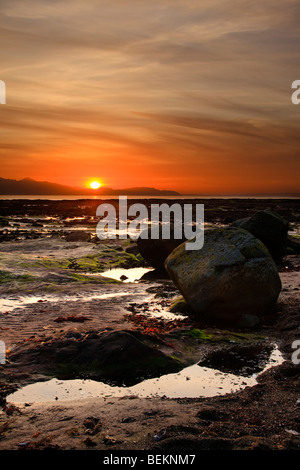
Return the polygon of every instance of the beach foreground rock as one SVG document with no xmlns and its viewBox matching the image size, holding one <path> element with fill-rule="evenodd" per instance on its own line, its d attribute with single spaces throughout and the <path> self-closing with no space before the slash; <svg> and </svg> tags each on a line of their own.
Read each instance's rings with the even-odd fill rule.
<svg viewBox="0 0 300 470">
<path fill-rule="evenodd" d="M 30 346 L 26 343 L 16 348 L 10 357 L 11 363 L 18 366 L 21 370 L 25 370 L 28 364 L 37 373 L 55 377 L 62 380 L 78 378 L 85 378 L 122 385 L 132 385 L 140 382 L 146 378 L 157 377 L 166 373 L 177 372 L 183 367 L 180 361 L 163 353 L 159 348 L 159 343 L 153 338 L 137 331 L 121 330 L 114 331 L 107 328 L 97 331 L 87 331 L 80 333 L 76 331 L 63 334 L 57 338 L 49 337 L 38 343 L 34 343 Z"/>
<path fill-rule="evenodd" d="M 193 310 L 197 318 L 216 325 L 224 325 L 228 324 L 241 327 L 252 327 L 260 323 L 262 317 L 275 305 L 281 290 L 281 281 L 275 264 L 264 244 L 248 232 L 239 228 L 228 227 L 224 228 L 207 230 L 205 234 L 204 247 L 200 250 L 193 250 L 187 251 L 184 243 L 175 249 L 166 259 L 165 266 L 171 278 Z"/>
<path fill-rule="evenodd" d="M 232 223 L 233 226 L 242 228 L 250 232 L 254 236 L 263 242 L 273 258 L 275 262 L 281 262 L 287 252 L 288 234 L 289 223 L 281 216 L 273 211 L 265 210 L 256 212 L 253 216 L 237 220 Z"/>
</svg>

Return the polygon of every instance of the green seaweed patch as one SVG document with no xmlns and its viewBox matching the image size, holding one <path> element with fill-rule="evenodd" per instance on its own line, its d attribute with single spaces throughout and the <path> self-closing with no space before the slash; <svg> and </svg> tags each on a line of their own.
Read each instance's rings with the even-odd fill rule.
<svg viewBox="0 0 300 470">
<path fill-rule="evenodd" d="M 175 355 L 170 355 L 170 358 L 178 363 L 178 365 L 181 365 L 183 367 L 184 366 L 183 363 L 180 358 L 179 358 Z"/>
<path fill-rule="evenodd" d="M 121 281 L 116 279 L 104 277 L 103 277 L 99 279 L 98 277 L 97 281 L 98 283 L 105 284 L 118 284 L 116 283 L 120 284 L 123 282 Z"/>
<path fill-rule="evenodd" d="M 174 313 L 178 313 L 187 314 L 191 311 L 191 307 L 190 306 L 184 298 L 185 297 L 181 296 L 174 299 L 169 309 L 170 312 Z"/>
<path fill-rule="evenodd" d="M 99 256 L 95 255 L 86 255 L 86 256 L 75 259 L 74 258 L 70 259 L 69 258 L 69 263 L 68 268 L 71 269 L 83 271 L 97 272 L 101 271 L 103 267 L 101 258 Z"/>
<path fill-rule="evenodd" d="M 203 330 L 195 328 L 193 328 L 187 332 L 186 335 L 192 338 L 199 339 L 206 341 L 209 341 L 213 339 L 213 334 L 208 334 Z"/>
<path fill-rule="evenodd" d="M 259 334 L 243 332 L 238 332 L 226 330 L 219 330 L 214 333 L 215 340 L 229 342 L 239 343 L 246 342 L 261 341 L 266 339 L 265 336 L 259 335 Z"/>
<path fill-rule="evenodd" d="M 50 269 L 57 268 L 67 269 L 69 266 L 70 260 L 66 259 L 61 260 L 57 260 L 50 258 L 43 258 L 39 260 L 34 262 L 32 266 L 48 268 Z M 26 265 L 26 263 L 22 263 L 24 264 L 25 267 Z"/>
<path fill-rule="evenodd" d="M 114 258 L 108 261 L 107 266 L 109 268 L 122 268 L 127 269 L 137 267 L 141 267 L 145 264 L 144 260 L 140 254 L 135 255 L 131 253 L 123 252 L 115 252 L 115 254 Z"/>
<path fill-rule="evenodd" d="M 255 342 L 265 340 L 265 337 L 261 335 L 252 333 L 237 332 L 226 330 L 208 330 L 195 328 L 191 328 L 190 330 L 184 331 L 184 335 L 190 338 L 195 339 L 199 339 L 204 341 L 219 342 L 241 343 L 248 342 Z"/>
<path fill-rule="evenodd" d="M 89 282 L 94 283 L 98 281 L 94 279 L 93 278 L 76 273 L 71 273 L 69 277 L 76 281 L 83 282 Z"/>
<path fill-rule="evenodd" d="M 0 284 L 2 284 L 15 281 L 22 282 L 31 282 L 35 280 L 36 278 L 33 276 L 29 274 L 24 274 L 20 275 L 14 274 L 8 271 L 0 271 Z"/>
<path fill-rule="evenodd" d="M 110 284 L 121 283 L 121 281 L 110 278 L 102 277 L 94 277 L 82 274 L 76 273 L 70 273 L 69 278 L 75 281 L 87 283 L 99 284 Z"/>
<path fill-rule="evenodd" d="M 100 273 L 106 269 L 119 267 L 126 268 L 139 267 L 143 265 L 144 261 L 139 255 L 136 256 L 133 254 L 117 250 L 110 249 L 99 255 L 88 255 L 78 258 L 71 258 L 67 260 L 58 261 L 56 267 L 65 268 L 75 271 L 96 273 Z M 51 262 L 53 260 L 47 260 L 44 264 L 45 267 L 55 267 Z"/>
</svg>

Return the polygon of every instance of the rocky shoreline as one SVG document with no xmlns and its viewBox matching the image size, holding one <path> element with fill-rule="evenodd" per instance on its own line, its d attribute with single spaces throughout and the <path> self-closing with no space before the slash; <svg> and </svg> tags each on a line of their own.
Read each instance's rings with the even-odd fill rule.
<svg viewBox="0 0 300 470">
<path fill-rule="evenodd" d="M 7 363 L 0 366 L 0 393 L 2 410 L 0 414 L 0 450 L 34 449 L 71 450 L 155 450 L 159 451 L 236 450 L 299 450 L 300 442 L 300 366 L 292 362 L 293 342 L 300 339 L 299 293 L 300 281 L 300 257 L 296 249 L 298 238 L 294 237 L 287 253 L 277 265 L 282 287 L 276 307 L 270 316 L 264 318 L 262 324 L 253 328 L 219 328 L 187 315 L 178 299 L 181 293 L 165 273 L 150 270 L 139 282 L 111 279 L 107 273 L 107 269 L 147 267 L 147 262 L 140 256 L 136 244 L 126 240 L 98 242 L 93 236 L 95 227 L 95 201 L 0 201 L 2 219 L 0 269 L 1 312 L 0 335 L 8 350 Z M 257 383 L 234 392 L 211 396 L 169 398 L 165 396 L 144 397 L 132 395 L 119 397 L 107 396 L 83 399 L 38 403 L 14 404 L 7 399 L 14 391 L 32 383 L 46 381 L 58 375 L 57 364 L 68 364 L 61 373 L 62 378 L 95 378 L 93 370 L 84 376 L 85 360 L 90 361 L 100 344 L 104 363 L 93 365 L 111 384 L 116 378 L 116 369 L 110 367 L 117 361 L 134 371 L 138 370 L 132 360 L 138 356 L 146 359 L 142 366 L 147 371 L 146 377 L 171 373 L 198 362 L 221 371 L 227 354 L 236 350 L 240 359 L 246 351 L 251 356 L 237 370 L 249 368 L 251 376 L 258 346 L 266 350 L 275 342 L 284 358 L 283 364 L 269 368 L 257 378 Z M 289 220 L 292 234 L 297 235 L 299 224 L 299 200 L 207 200 L 207 222 L 217 227 L 254 214 L 261 209 L 274 210 Z M 153 371 L 148 370 L 149 350 L 155 353 L 157 361 Z M 116 340 L 105 343 L 104 339 L 112 334 Z M 73 369 L 78 362 L 84 366 L 79 370 Z M 121 359 L 119 350 L 123 348 L 126 353 Z M 142 380 L 140 372 L 133 380 Z M 135 345 L 131 351 L 125 344 Z M 111 347 L 117 339 L 116 350 Z"/>
</svg>

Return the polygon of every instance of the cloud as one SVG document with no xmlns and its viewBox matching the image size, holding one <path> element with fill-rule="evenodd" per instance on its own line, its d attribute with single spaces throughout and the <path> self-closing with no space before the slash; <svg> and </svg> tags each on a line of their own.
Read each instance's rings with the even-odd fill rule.
<svg viewBox="0 0 300 470">
<path fill-rule="evenodd" d="M 6 158 L 17 153 L 20 166 L 26 160 L 42 166 L 50 157 L 63 162 L 76 158 L 76 164 L 85 166 L 84 147 L 94 165 L 100 153 L 101 166 L 113 179 L 112 157 L 117 158 L 124 172 L 126 161 L 138 168 L 140 179 L 143 171 L 159 181 L 167 181 L 171 172 L 174 181 L 179 181 L 176 175 L 184 173 L 187 187 L 202 165 L 212 184 L 218 163 L 226 178 L 230 172 L 236 174 L 236 181 L 248 171 L 251 164 L 264 175 L 273 157 L 278 177 L 287 174 L 294 182 L 296 161 L 295 153 L 299 145 L 299 111 L 291 103 L 290 85 L 298 76 L 299 27 L 300 7 L 297 0 L 256 0 L 250 2 L 243 0 L 153 0 L 72 1 L 20 0 L 2 0 L 0 7 L 0 29 L 4 46 L 1 51 L 2 77 L 7 87 L 7 106 L 0 108 L 0 131 L 2 142 L 2 169 L 7 166 Z M 24 163 L 24 176 L 28 176 L 28 165 Z"/>
</svg>

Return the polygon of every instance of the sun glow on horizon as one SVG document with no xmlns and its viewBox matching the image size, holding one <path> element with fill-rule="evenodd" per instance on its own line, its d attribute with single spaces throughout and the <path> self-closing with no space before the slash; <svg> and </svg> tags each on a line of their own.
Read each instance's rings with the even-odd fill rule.
<svg viewBox="0 0 300 470">
<path fill-rule="evenodd" d="M 101 183 L 97 181 L 94 181 L 90 183 L 90 187 L 93 189 L 99 189 L 101 187 Z"/>
</svg>

